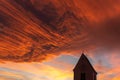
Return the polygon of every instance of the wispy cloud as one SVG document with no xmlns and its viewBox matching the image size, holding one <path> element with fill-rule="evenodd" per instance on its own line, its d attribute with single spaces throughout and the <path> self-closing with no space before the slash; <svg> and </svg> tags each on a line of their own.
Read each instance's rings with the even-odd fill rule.
<svg viewBox="0 0 120 80">
<path fill-rule="evenodd" d="M 55 79 L 56 80 L 62 80 L 60 79 L 67 80 L 65 79 L 70 78 L 71 80 L 72 76 L 72 73 L 70 71 L 66 70 L 59 69 L 54 67 L 55 66 L 51 66 L 40 63 L 25 63 L 19 64 L 21 63 L 14 63 L 8 62 L 5 64 L 0 64 L 1 67 L 0 68 L 1 75 L 0 73 L 0 79 L 3 78 L 5 78 L 7 80 L 7 78 L 11 79 L 20 80 L 27 80 L 25 79 L 34 80 L 49 80 L 47 79 L 51 80 Z M 13 65 L 11 66 L 6 66 L 8 65 Z"/>
<path fill-rule="evenodd" d="M 108 80 L 110 79 L 115 80 L 119 79 L 119 72 L 120 62 L 119 58 L 120 38 L 119 36 L 120 32 L 120 1 L 118 0 L 113 1 L 111 0 L 100 1 L 92 0 L 93 1 L 87 0 L 61 0 L 63 1 L 57 0 L 42 0 L 44 1 L 36 0 L 0 0 L 0 57 L 0 70 L 2 73 L 0 76 L 2 80 L 12 79 L 12 80 L 16 79 L 29 80 L 57 80 L 72 80 L 72 72 L 66 72 L 72 69 L 76 62 L 80 53 L 82 52 L 86 52 L 91 62 L 95 67 L 99 73 L 98 78 L 99 80 L 103 79 Z M 30 63 L 32 62 L 42 62 L 40 63 Z M 66 69 L 67 71 L 63 71 L 62 69 Z M 13 61 L 11 62 L 5 62 L 7 61 Z"/>
</svg>

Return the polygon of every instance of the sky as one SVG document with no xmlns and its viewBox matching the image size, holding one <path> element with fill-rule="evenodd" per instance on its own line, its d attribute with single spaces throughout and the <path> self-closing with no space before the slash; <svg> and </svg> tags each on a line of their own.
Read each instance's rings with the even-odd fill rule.
<svg viewBox="0 0 120 80">
<path fill-rule="evenodd" d="M 88 58 L 98 74 L 97 76 L 97 80 L 120 80 L 120 68 L 119 70 L 120 64 L 120 36 L 119 38 L 120 31 L 120 0 L 61 0 L 4 0 L 0 0 L 0 80 L 73 80 L 73 70 L 76 64 L 82 53 L 84 53 Z"/>
</svg>

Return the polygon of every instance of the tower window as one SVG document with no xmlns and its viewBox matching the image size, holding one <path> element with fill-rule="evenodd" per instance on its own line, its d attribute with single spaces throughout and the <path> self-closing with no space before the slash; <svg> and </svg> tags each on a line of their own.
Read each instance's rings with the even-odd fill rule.
<svg viewBox="0 0 120 80">
<path fill-rule="evenodd" d="M 86 77 L 85 73 L 81 73 L 81 80 L 86 80 L 85 75 Z"/>
</svg>

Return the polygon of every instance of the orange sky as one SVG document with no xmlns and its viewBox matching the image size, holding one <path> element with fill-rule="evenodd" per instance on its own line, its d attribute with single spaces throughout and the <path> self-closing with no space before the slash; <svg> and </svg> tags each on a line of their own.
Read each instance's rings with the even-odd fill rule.
<svg viewBox="0 0 120 80">
<path fill-rule="evenodd" d="M 73 71 L 72 71 L 75 65 L 76 64 L 79 57 L 77 57 L 70 55 L 63 55 L 59 56 L 51 60 L 40 63 L 36 62 L 28 63 L 19 63 L 11 62 L 1 63 L 0 66 L 1 75 L 0 73 L 0 79 L 5 80 L 15 80 L 20 79 L 25 80 L 29 79 L 30 80 L 62 80 L 60 79 L 65 80 L 73 80 Z M 110 80 L 108 79 L 112 80 L 116 80 L 120 79 L 120 72 L 119 74 L 120 70 L 119 69 L 120 65 L 118 63 L 120 62 L 118 57 L 118 55 L 114 55 L 108 56 L 106 55 L 102 56 L 98 56 L 103 58 L 97 59 L 96 58 L 89 55 L 89 57 L 88 58 L 98 73 L 97 78 L 97 80 Z M 104 60 L 108 60 L 109 58 L 109 61 L 108 62 Z M 115 60 L 116 58 L 116 62 Z"/>
<path fill-rule="evenodd" d="M 63 1 L 57 0 L 41 0 L 43 1 L 37 0 L 0 0 L 0 63 L 0 71 L 2 72 L 0 76 L 1 80 L 13 80 L 20 79 L 24 80 L 28 79 L 35 80 L 72 80 L 72 70 L 76 63 L 82 51 L 86 53 L 98 72 L 98 80 L 110 80 L 108 79 L 114 80 L 118 80 L 120 75 L 119 66 L 120 68 L 119 62 L 120 63 L 119 57 L 120 39 L 119 35 L 120 33 L 120 1 L 118 0 L 91 0 L 61 0 Z M 61 67 L 65 65 L 65 68 Z M 48 72 L 52 70 L 54 72 Z"/>
</svg>

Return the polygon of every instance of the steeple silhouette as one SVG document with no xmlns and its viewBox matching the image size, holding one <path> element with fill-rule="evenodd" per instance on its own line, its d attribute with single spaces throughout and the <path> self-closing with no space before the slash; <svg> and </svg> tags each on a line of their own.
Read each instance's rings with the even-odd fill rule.
<svg viewBox="0 0 120 80">
<path fill-rule="evenodd" d="M 74 72 L 74 80 L 96 80 L 96 77 L 97 73 L 94 68 L 93 68 L 91 64 L 85 55 L 84 56 L 83 52 L 78 62 L 73 70 Z"/>
</svg>

